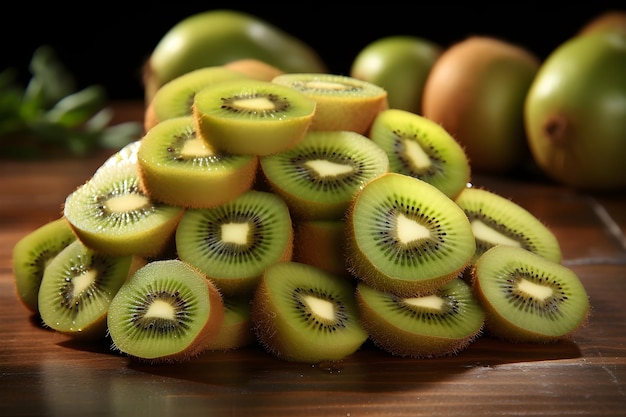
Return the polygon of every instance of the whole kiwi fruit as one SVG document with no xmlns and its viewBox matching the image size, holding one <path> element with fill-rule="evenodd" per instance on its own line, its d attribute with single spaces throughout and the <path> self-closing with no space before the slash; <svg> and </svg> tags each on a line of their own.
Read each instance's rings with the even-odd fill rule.
<svg viewBox="0 0 626 417">
<path fill-rule="evenodd" d="M 525 48 L 495 37 L 474 35 L 461 40 L 445 49 L 432 67 L 424 87 L 422 106 L 422 115 L 440 124 L 463 145 L 468 155 L 473 170 L 477 172 L 494 173 L 510 173 L 524 166 L 530 159 L 525 133 L 523 112 L 524 100 L 530 85 L 540 65 L 540 59 Z"/>
</svg>

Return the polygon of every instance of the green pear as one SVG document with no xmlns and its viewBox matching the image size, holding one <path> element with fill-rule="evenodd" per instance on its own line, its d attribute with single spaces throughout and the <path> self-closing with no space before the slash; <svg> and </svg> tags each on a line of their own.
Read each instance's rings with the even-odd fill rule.
<svg viewBox="0 0 626 417">
<path fill-rule="evenodd" d="M 612 31 L 600 31 L 570 38 L 559 46 L 546 58 L 530 88 L 525 103 L 525 124 L 530 148 L 537 165 L 547 174 L 558 182 L 581 189 L 610 190 L 626 187 L 626 32 Z"/>
<path fill-rule="evenodd" d="M 326 72 L 326 65 L 316 51 L 303 41 L 262 19 L 240 11 L 216 9 L 198 13 L 185 18 L 169 29 L 159 41 L 143 66 L 143 80 L 146 101 L 149 102 L 155 91 L 163 84 L 189 71 L 208 66 L 223 65 L 236 60 L 252 58 L 276 67 L 285 72 Z"/>
</svg>

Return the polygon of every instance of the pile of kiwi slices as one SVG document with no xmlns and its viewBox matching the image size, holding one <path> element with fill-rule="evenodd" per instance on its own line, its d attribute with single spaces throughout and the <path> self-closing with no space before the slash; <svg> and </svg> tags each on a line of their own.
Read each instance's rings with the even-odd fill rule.
<svg viewBox="0 0 626 417">
<path fill-rule="evenodd" d="M 470 164 L 462 147 L 440 126 L 417 114 L 388 108 L 386 92 L 376 85 L 334 74 L 278 74 L 273 78 L 235 67 L 209 67 L 171 81 L 160 89 L 146 108 L 144 135 L 115 153 L 63 202 L 62 216 L 25 235 L 13 248 L 13 266 L 18 298 L 46 327 L 75 338 L 105 341 L 115 353 L 146 362 L 188 361 L 208 351 L 226 351 L 254 345 L 281 360 L 308 363 L 341 360 L 368 346 L 390 355 L 429 358 L 461 353 L 480 337 L 495 337 L 515 343 L 545 343 L 567 338 L 586 321 L 591 303 L 576 273 L 562 265 L 560 246 L 551 230 L 523 207 L 488 190 L 472 187 Z"/>
</svg>

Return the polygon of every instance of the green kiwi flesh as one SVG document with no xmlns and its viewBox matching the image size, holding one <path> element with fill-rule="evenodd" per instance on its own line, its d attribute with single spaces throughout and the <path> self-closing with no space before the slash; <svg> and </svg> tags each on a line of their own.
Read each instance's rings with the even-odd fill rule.
<svg viewBox="0 0 626 417">
<path fill-rule="evenodd" d="M 118 163 L 114 157 L 96 170 L 93 176 L 66 197 L 62 215 L 67 219 L 78 238 L 87 246 L 100 252 L 115 255 L 126 255 L 131 254 L 148 258 L 158 257 L 165 250 L 174 234 L 176 226 L 185 209 L 152 201 L 142 190 L 135 153 L 133 158 L 122 158 Z"/>
<path fill-rule="evenodd" d="M 422 116 L 407 111 L 396 109 L 387 109 L 380 112 L 374 120 L 368 136 L 385 151 L 388 156 L 391 171 L 413 176 L 423 180 L 435 186 L 451 198 L 456 197 L 466 186 L 470 179 L 470 164 L 463 148 L 442 126 Z"/>
<path fill-rule="evenodd" d="M 151 362 L 173 362 L 186 360 L 197 355 L 206 349 L 209 340 L 217 335 L 224 319 L 224 307 L 221 295 L 213 283 L 193 267 L 177 259 L 151 261 L 137 270 L 119 290 L 111 302 L 107 320 L 109 332 L 114 349 L 130 357 Z"/>
<path fill-rule="evenodd" d="M 274 263 L 291 259 L 293 247 L 293 230 L 289 210 L 285 202 L 277 195 L 263 191 L 251 190 L 228 202 L 212 208 L 200 209 L 188 209 L 181 218 L 175 234 L 176 249 L 180 259 L 196 267 L 214 281 L 224 295 L 233 295 L 250 294 L 259 281 L 264 269 Z"/>
<path fill-rule="evenodd" d="M 467 216 L 449 197 L 432 185 L 420 179 L 399 173 L 387 173 L 367 183 L 357 195 L 348 211 L 346 250 L 348 267 L 354 276 L 378 290 L 406 297 L 429 294 L 461 274 L 470 263 L 475 251 L 475 242 Z"/>
<path fill-rule="evenodd" d="M 280 152 L 288 149 L 300 142 L 309 128 L 316 110 L 316 102 L 295 89 L 265 81 L 250 79 L 242 79 L 222 82 L 203 89 L 195 94 L 192 114 L 195 118 L 199 134 L 216 149 L 235 154 L 256 155 L 265 155 Z"/>
<path fill-rule="evenodd" d="M 17 295 L 21 302 L 32 312 L 38 312 L 38 294 L 41 282 L 45 269 L 55 256 L 76 239 L 74 234 L 68 222 L 63 218 L 57 218 L 38 227 L 24 236 L 14 245 L 12 255 L 12 265 Z"/>
<path fill-rule="evenodd" d="M 486 331 L 492 335 L 513 342 L 548 343 L 567 338 L 586 322 L 590 308 L 589 298 L 581 281 L 574 271 L 563 265 L 520 247 L 498 245 L 485 252 L 472 268 L 472 284 L 477 298 L 487 313 L 486 324 Z"/>
<path fill-rule="evenodd" d="M 39 313 L 45 326 L 61 333 L 79 338 L 104 338 L 106 334 L 106 319 L 110 303 L 131 272 L 133 261 L 133 255 L 122 256 L 104 255 L 87 247 L 75 239 L 52 259 L 44 272 L 38 294 Z"/>
<path fill-rule="evenodd" d="M 287 361 L 315 364 L 326 361 L 339 361 L 356 352 L 367 339 L 368 334 L 359 324 L 353 284 L 348 281 L 310 265 L 296 262 L 280 262 L 272 265 L 266 269 L 253 297 L 251 310 L 254 331 L 260 343 L 270 354 Z"/>
<path fill-rule="evenodd" d="M 242 155 L 230 154 L 215 150 L 201 137 L 197 133 L 192 116 L 184 116 L 167 119 L 155 126 L 143 136 L 137 155 L 137 165 L 143 191 L 154 201 L 170 205 L 188 208 L 203 208 L 216 206 L 233 199 L 251 188 L 256 178 L 259 157 L 252 155 Z"/>
<path fill-rule="evenodd" d="M 309 131 L 298 145 L 284 152 L 260 157 L 260 165 L 263 173 L 272 190 L 284 198 L 287 203 L 294 218 L 313 220 L 334 220 L 343 218 L 350 201 L 366 182 L 388 171 L 389 163 L 387 156 L 382 149 L 365 136 L 351 131 Z"/>
<path fill-rule="evenodd" d="M 366 134 L 378 112 L 387 107 L 387 92 L 379 86 L 369 82 L 345 75 L 324 73 L 284 73 L 272 79 L 272 83 L 290 87 L 315 100 L 316 104 L 316 111 L 310 127 L 311 130 L 334 131 L 353 131 L 362 134 Z"/>
<path fill-rule="evenodd" d="M 443 286 L 431 295 L 418 297 L 399 297 L 393 294 L 379 291 L 361 282 L 357 284 L 356 298 L 361 322 L 375 345 L 394 355 L 427 358 L 456 354 L 466 348 L 481 334 L 485 319 L 485 313 L 473 294 L 471 286 L 460 278 L 456 278 Z"/>
<path fill-rule="evenodd" d="M 562 258 L 560 244 L 552 231 L 530 212 L 515 202 L 501 195 L 482 188 L 468 187 L 462 191 L 455 201 L 465 212 L 472 226 L 472 230 L 476 240 L 476 253 L 473 258 L 473 262 L 488 249 L 496 245 L 504 244 L 510 246 L 521 247 L 556 262 L 560 262 Z"/>
</svg>

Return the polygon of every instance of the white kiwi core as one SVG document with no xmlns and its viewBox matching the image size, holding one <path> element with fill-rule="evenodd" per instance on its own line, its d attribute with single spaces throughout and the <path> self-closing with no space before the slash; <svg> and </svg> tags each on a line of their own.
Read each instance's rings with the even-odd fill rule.
<svg viewBox="0 0 626 417">
<path fill-rule="evenodd" d="M 238 99 L 233 102 L 233 106 L 236 107 L 252 111 L 257 110 L 272 110 L 275 108 L 275 104 L 270 100 L 264 97 L 250 97 L 248 98 L 242 98 Z"/>
<path fill-rule="evenodd" d="M 185 157 L 195 157 L 210 156 L 214 154 L 201 138 L 193 138 L 195 139 L 190 139 L 185 142 L 181 151 L 181 155 Z"/>
<path fill-rule="evenodd" d="M 115 212 L 122 213 L 140 209 L 146 207 L 150 205 L 149 201 L 147 197 L 139 194 L 133 193 L 112 197 L 106 201 L 106 206 L 108 210 Z"/>
<path fill-rule="evenodd" d="M 170 304 L 162 300 L 157 299 L 152 302 L 145 313 L 144 317 L 150 318 L 151 317 L 168 319 L 173 320 L 175 319 L 175 312 L 174 307 Z"/>
<path fill-rule="evenodd" d="M 250 227 L 248 223 L 237 223 L 232 222 L 221 225 L 221 238 L 223 242 L 244 245 L 248 242 L 248 236 Z"/>
<path fill-rule="evenodd" d="M 310 81 L 306 83 L 306 87 L 309 88 L 319 90 L 340 91 L 349 89 L 349 87 L 343 84 L 334 82 L 326 81 Z"/>
<path fill-rule="evenodd" d="M 490 242 L 495 245 L 500 244 L 510 246 L 521 246 L 520 242 L 508 237 L 488 226 L 482 222 L 478 220 L 473 220 L 471 223 L 471 227 L 474 235 L 476 239 L 485 241 Z"/>
<path fill-rule="evenodd" d="M 409 218 L 402 214 L 399 214 L 396 220 L 396 228 L 398 239 L 403 243 L 407 244 L 421 239 L 428 238 L 430 234 L 428 229 L 417 222 Z"/>
<path fill-rule="evenodd" d="M 429 157 L 419 144 L 412 140 L 405 139 L 403 142 L 405 150 L 404 153 L 410 160 L 415 167 L 419 169 L 428 168 L 431 164 L 431 160 Z"/>
<path fill-rule="evenodd" d="M 541 285 L 536 284 L 530 281 L 525 279 L 521 279 L 517 284 L 517 288 L 521 291 L 525 293 L 530 297 L 541 300 L 544 300 L 548 298 L 553 295 L 553 289 L 547 286 Z"/>
<path fill-rule="evenodd" d="M 94 270 L 89 270 L 84 273 L 71 279 L 73 288 L 72 291 L 72 296 L 77 297 L 91 285 L 96 280 L 98 272 Z"/>
<path fill-rule="evenodd" d="M 442 298 L 436 295 L 429 295 L 429 296 L 405 298 L 403 301 L 408 305 L 423 308 L 440 311 L 443 307 L 444 301 Z"/>
<path fill-rule="evenodd" d="M 324 319 L 331 321 L 335 319 L 335 312 L 333 303 L 329 301 L 316 297 L 307 295 L 303 297 L 303 300 L 315 315 Z"/>
<path fill-rule="evenodd" d="M 333 177 L 345 174 L 353 171 L 353 167 L 351 165 L 341 164 L 322 159 L 318 159 L 316 160 L 308 160 L 305 164 L 316 172 L 321 178 L 328 177 Z"/>
</svg>

